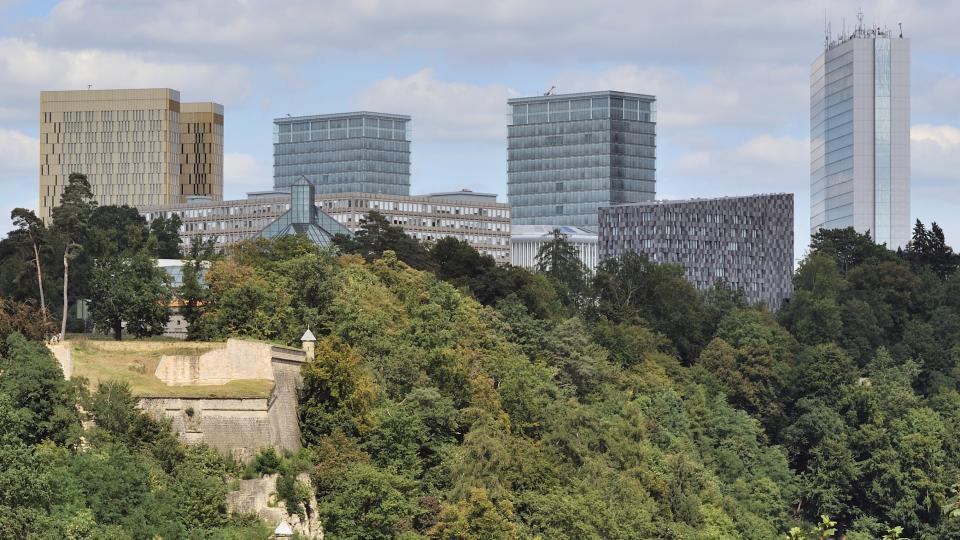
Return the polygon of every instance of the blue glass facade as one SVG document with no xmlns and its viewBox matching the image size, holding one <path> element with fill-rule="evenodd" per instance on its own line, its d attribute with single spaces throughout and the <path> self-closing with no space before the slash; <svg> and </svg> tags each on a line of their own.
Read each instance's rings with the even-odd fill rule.
<svg viewBox="0 0 960 540">
<path fill-rule="evenodd" d="M 512 99 L 508 101 L 508 198 L 512 208 L 512 223 L 520 225 L 562 225 L 582 227 L 597 227 L 597 208 L 609 205 L 653 200 L 655 195 L 656 119 L 655 97 L 647 95 L 605 91 L 599 92 Z"/>
<path fill-rule="evenodd" d="M 410 183 L 410 159 L 409 116 L 363 112 L 274 119 L 274 189 L 286 191 L 301 177 L 306 177 L 321 194 L 352 192 L 409 195 Z"/>
</svg>

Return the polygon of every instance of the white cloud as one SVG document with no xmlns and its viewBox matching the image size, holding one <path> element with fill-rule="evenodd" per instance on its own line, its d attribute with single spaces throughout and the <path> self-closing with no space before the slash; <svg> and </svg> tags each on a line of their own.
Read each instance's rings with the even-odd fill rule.
<svg viewBox="0 0 960 540">
<path fill-rule="evenodd" d="M 799 66 L 749 65 L 730 70 L 693 70 L 689 75 L 679 68 L 645 67 L 634 64 L 627 64 L 596 72 L 580 70 L 562 72 L 551 80 L 561 92 L 572 92 L 614 89 L 624 91 L 655 95 L 657 99 L 658 122 L 662 129 L 681 131 L 685 128 L 707 126 L 740 128 L 751 125 L 780 126 L 788 122 L 798 108 L 808 105 L 807 70 Z"/>
<path fill-rule="evenodd" d="M 215 101 L 229 105 L 243 102 L 250 90 L 251 73 L 249 69 L 240 65 L 177 60 L 149 54 L 92 49 L 53 49 L 30 40 L 0 37 L 0 84 L 4 89 L 0 110 L 4 116 L 10 116 L 21 110 L 24 118 L 34 118 L 40 90 L 64 89 L 103 88 L 170 87 L 181 91 L 181 98 L 186 101 Z"/>
<path fill-rule="evenodd" d="M 11 209 L 18 207 L 36 209 L 38 201 L 38 187 L 37 178 L 39 140 L 15 130 L 0 128 L 0 238 L 13 227 L 9 219 Z"/>
<path fill-rule="evenodd" d="M 497 139 L 503 140 L 506 135 L 506 100 L 517 93 L 502 85 L 472 85 L 466 83 L 438 80 L 432 69 L 423 69 L 406 77 L 400 78 L 386 78 L 361 91 L 356 100 L 359 107 L 364 109 L 410 115 L 413 119 L 413 134 L 419 140 L 471 141 Z"/>
<path fill-rule="evenodd" d="M 799 56 L 807 63 L 810 48 L 817 47 L 826 7 L 837 31 L 844 16 L 852 27 L 853 16 L 861 4 L 852 0 L 819 0 L 812 2 L 758 2 L 751 0 L 664 2 L 629 2 L 602 0 L 593 2 L 496 0 L 484 2 L 454 2 L 435 0 L 358 0 L 351 2 L 304 0 L 248 0 L 226 4 L 219 0 L 169 0 L 160 7 L 155 3 L 132 0 L 64 0 L 52 10 L 48 18 L 32 25 L 31 30 L 45 42 L 66 44 L 83 28 L 89 46 L 199 50 L 218 55 L 237 53 L 304 58 L 331 52 L 392 53 L 441 49 L 456 57 L 500 61 L 519 60 L 537 62 L 558 57 L 567 61 L 618 62 L 657 57 L 666 62 L 711 63 L 719 58 L 764 62 Z M 959 43 L 951 39 L 953 22 L 960 16 L 960 6 L 947 0 L 913 1 L 880 0 L 869 7 L 867 23 L 905 23 L 909 36 L 938 36 L 937 46 L 956 51 Z"/>
<path fill-rule="evenodd" d="M 250 154 L 240 153 L 224 153 L 224 173 L 225 199 L 238 199 L 245 198 L 248 191 L 260 191 L 272 189 L 273 183 L 273 172 L 271 166 L 258 160 Z"/>
<path fill-rule="evenodd" d="M 960 129 L 950 125 L 919 124 L 911 127 L 911 150 L 912 174 L 915 184 L 922 189 L 934 187 L 951 189 L 954 194 L 958 194 L 957 178 L 960 171 Z"/>
</svg>

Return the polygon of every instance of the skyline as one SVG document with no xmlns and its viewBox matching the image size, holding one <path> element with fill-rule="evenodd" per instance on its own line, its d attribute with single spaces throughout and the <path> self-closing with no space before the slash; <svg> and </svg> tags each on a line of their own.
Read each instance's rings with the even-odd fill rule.
<svg viewBox="0 0 960 540">
<path fill-rule="evenodd" d="M 39 94 L 40 90 L 160 86 L 180 89 L 184 100 L 212 100 L 225 104 L 225 198 L 272 187 L 272 119 L 282 117 L 366 109 L 412 116 L 412 194 L 469 189 L 506 196 L 506 99 L 537 95 L 556 85 L 558 93 L 611 89 L 656 95 L 658 102 L 657 199 L 669 199 L 784 192 L 796 193 L 796 231 L 805 231 L 809 222 L 809 68 L 823 46 L 824 2 L 812 5 L 686 4 L 679 6 L 608 4 L 588 8 L 556 3 L 495 4 L 491 7 L 443 5 L 429 2 L 334 4 L 322 9 L 305 2 L 275 9 L 252 1 L 225 11 L 218 2 L 172 2 L 161 12 L 151 13 L 147 3 L 68 2 L 35 4 L 0 0 L 0 82 L 8 89 L 0 99 L 0 206 L 6 220 L 13 206 L 36 207 L 36 167 Z M 951 175 L 960 165 L 960 107 L 952 97 L 960 88 L 960 70 L 949 63 L 960 47 L 948 23 L 960 8 L 948 3 L 882 2 L 866 11 L 866 20 L 893 28 L 901 21 L 913 47 L 912 177 L 913 219 L 940 222 L 950 239 L 960 234 L 960 217 L 953 217 L 949 200 L 960 194 Z M 843 1 L 828 8 L 834 30 L 852 26 L 859 4 Z M 808 238 L 802 232 L 795 237 L 796 257 L 804 255 Z M 202 24 L 216 12 L 221 23 L 214 31 Z M 83 28 L 83 47 L 77 48 L 77 28 Z"/>
</svg>

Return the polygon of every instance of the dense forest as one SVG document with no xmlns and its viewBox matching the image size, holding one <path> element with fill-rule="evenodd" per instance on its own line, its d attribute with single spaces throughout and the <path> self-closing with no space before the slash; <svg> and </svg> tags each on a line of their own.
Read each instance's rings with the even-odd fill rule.
<svg viewBox="0 0 960 540">
<path fill-rule="evenodd" d="M 240 466 L 206 448 L 181 446 L 166 426 L 136 412 L 128 390 L 117 383 L 88 389 L 82 380 L 66 382 L 40 340 L 56 326 L 59 289 L 69 262 L 92 269 L 89 279 L 68 279 L 67 298 L 90 298 L 96 328 L 110 332 L 117 317 L 133 322 L 140 336 L 157 332 L 150 303 L 109 317 L 116 294 L 180 299 L 193 340 L 244 336 L 294 345 L 306 326 L 318 336 L 316 357 L 305 366 L 299 413 L 312 482 L 328 539 L 660 538 L 666 539 L 877 538 L 960 538 L 960 272 L 939 226 L 917 223 L 910 246 L 896 253 L 849 229 L 819 232 L 795 274 L 795 296 L 777 312 L 744 303 L 740 294 L 722 284 L 699 292 L 683 278 L 682 269 L 630 254 L 587 272 L 560 234 L 542 250 L 537 272 L 501 265 L 454 238 L 423 246 L 374 213 L 353 238 L 337 238 L 337 246 L 324 250 L 299 237 L 244 242 L 217 256 L 195 244 L 181 289 L 166 291 L 162 275 L 123 271 L 178 245 L 165 224 L 149 228 L 133 211 L 92 204 L 79 181 L 48 229 L 26 216 L 0 246 L 0 291 L 5 297 L 0 320 L 0 534 L 4 538 L 264 538 L 269 531 L 250 517 L 228 515 L 223 500 Z M 200 260 L 213 257 L 212 267 L 199 279 Z"/>
</svg>

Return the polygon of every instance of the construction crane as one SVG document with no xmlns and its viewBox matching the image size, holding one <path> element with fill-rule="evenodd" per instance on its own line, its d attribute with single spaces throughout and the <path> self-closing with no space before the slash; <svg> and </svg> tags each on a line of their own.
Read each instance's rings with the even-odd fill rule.
<svg viewBox="0 0 960 540">
<path fill-rule="evenodd" d="M 551 86 L 543 95 L 545 96 L 549 96 L 553 95 L 556 88 L 555 86 Z"/>
</svg>

